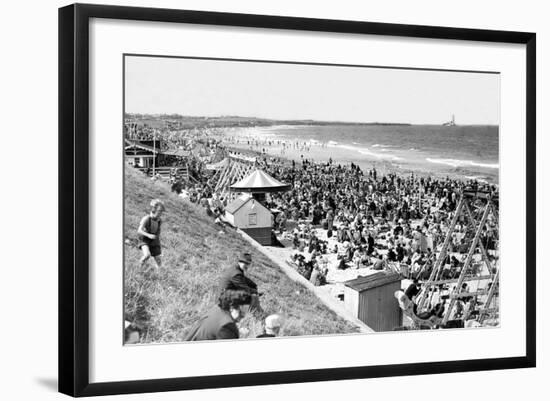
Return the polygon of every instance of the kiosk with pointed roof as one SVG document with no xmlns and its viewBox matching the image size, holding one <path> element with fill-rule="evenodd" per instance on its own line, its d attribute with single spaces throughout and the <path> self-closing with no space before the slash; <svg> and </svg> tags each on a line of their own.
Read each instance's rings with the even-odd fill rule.
<svg viewBox="0 0 550 401">
<path fill-rule="evenodd" d="M 266 193 L 281 192 L 286 191 L 290 189 L 290 184 L 286 184 L 279 181 L 263 171 L 258 169 L 257 169 L 241 180 L 230 186 L 230 191 L 240 193 L 249 193 L 257 199 L 263 201 Z"/>
<path fill-rule="evenodd" d="M 265 193 L 281 192 L 290 189 L 290 185 L 281 182 L 261 170 L 257 169 L 247 176 L 234 184 L 230 186 L 230 191 L 236 193 L 242 193 L 233 202 L 226 207 L 225 214 L 225 218 L 229 223 L 245 232 L 262 245 L 271 245 L 272 239 L 273 213 L 261 203 L 265 200 Z"/>
</svg>

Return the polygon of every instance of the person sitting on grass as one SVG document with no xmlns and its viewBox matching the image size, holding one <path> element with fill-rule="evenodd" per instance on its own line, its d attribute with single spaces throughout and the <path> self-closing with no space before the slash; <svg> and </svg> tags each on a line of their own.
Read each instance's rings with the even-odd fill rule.
<svg viewBox="0 0 550 401">
<path fill-rule="evenodd" d="M 140 266 L 143 267 L 147 260 L 152 256 L 155 262 L 156 268 L 161 268 L 161 245 L 160 241 L 161 225 L 162 221 L 161 216 L 165 208 L 164 203 L 158 199 L 153 199 L 150 204 L 150 213 L 143 217 L 138 228 L 139 240 L 140 241 L 138 246 L 141 250 L 143 254 L 140 260 Z"/>
<path fill-rule="evenodd" d="M 241 290 L 250 294 L 251 296 L 250 308 L 253 313 L 258 316 L 263 314 L 259 299 L 261 295 L 258 291 L 257 284 L 246 275 L 252 262 L 252 258 L 251 254 L 247 252 L 243 252 L 240 256 L 237 264 L 225 270 L 222 274 L 220 279 L 219 288 L 222 293 L 227 290 Z"/>
<path fill-rule="evenodd" d="M 251 296 L 247 291 L 239 290 L 226 290 L 218 297 L 218 305 L 209 311 L 207 315 L 199 320 L 192 328 L 184 340 L 189 341 L 217 340 L 221 339 L 235 339 L 239 338 L 239 330 L 237 324 L 247 313 L 249 309 L 251 300 Z"/>
</svg>

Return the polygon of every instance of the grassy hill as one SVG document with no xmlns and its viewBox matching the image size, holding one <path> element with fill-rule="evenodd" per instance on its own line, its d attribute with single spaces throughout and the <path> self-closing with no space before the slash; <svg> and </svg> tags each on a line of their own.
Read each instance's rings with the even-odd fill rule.
<svg viewBox="0 0 550 401">
<path fill-rule="evenodd" d="M 231 229 L 221 230 L 201 208 L 182 200 L 170 192 L 166 184 L 152 181 L 136 170 L 127 167 L 125 175 L 125 300 L 125 314 L 128 319 L 141 324 L 145 328 L 143 342 L 168 342 L 181 341 L 193 324 L 217 302 L 219 277 L 222 271 L 235 263 L 239 254 L 245 250 L 252 254 L 253 262 L 248 274 L 258 285 L 260 291 L 265 293 L 261 299 L 261 304 L 266 313 L 279 313 L 285 316 L 285 324 L 280 335 L 287 336 L 329 334 L 358 332 L 356 328 L 330 310 L 310 291 L 289 279 L 275 264 L 248 244 L 238 233 Z M 140 219 L 148 213 L 149 202 L 154 198 L 160 198 L 165 202 L 166 210 L 164 214 L 161 237 L 163 266 L 161 270 L 145 272 L 138 266 L 141 252 L 137 247 L 137 229 Z M 261 323 L 250 316 L 240 324 L 250 330 L 249 337 L 254 337 L 262 331 Z"/>
</svg>

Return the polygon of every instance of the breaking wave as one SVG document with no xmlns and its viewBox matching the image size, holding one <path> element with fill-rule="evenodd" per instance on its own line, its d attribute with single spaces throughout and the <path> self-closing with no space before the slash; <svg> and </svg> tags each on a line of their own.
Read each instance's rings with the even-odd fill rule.
<svg viewBox="0 0 550 401">
<path fill-rule="evenodd" d="M 442 164 L 450 166 L 455 168 L 460 167 L 479 167 L 495 169 L 499 168 L 499 163 L 485 163 L 475 162 L 471 160 L 449 159 L 442 159 L 426 158 L 426 161 L 436 164 Z"/>
<path fill-rule="evenodd" d="M 397 156 L 385 154 L 374 152 L 368 149 L 369 148 L 347 145 L 340 145 L 336 142 L 332 141 L 329 141 L 328 146 L 334 147 L 338 148 L 352 151 L 357 152 L 363 155 L 368 156 L 374 157 L 380 159 L 385 159 L 394 161 L 403 160 L 403 158 Z"/>
</svg>

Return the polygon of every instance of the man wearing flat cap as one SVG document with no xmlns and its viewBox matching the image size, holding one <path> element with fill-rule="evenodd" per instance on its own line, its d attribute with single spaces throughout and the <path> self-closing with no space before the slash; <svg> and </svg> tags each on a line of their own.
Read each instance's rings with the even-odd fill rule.
<svg viewBox="0 0 550 401">
<path fill-rule="evenodd" d="M 251 254 L 245 252 L 240 255 L 237 266 L 233 266 L 222 273 L 220 284 L 220 289 L 223 293 L 224 290 L 243 290 L 252 294 L 257 293 L 257 285 L 245 275 L 252 261 Z"/>
<path fill-rule="evenodd" d="M 220 290 L 222 293 L 227 290 L 240 290 L 248 292 L 252 296 L 251 311 L 260 311 L 257 284 L 245 275 L 252 262 L 252 257 L 250 253 L 243 252 L 238 259 L 238 264 L 228 269 L 224 272 L 222 274 L 220 282 Z"/>
</svg>

